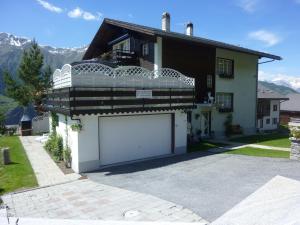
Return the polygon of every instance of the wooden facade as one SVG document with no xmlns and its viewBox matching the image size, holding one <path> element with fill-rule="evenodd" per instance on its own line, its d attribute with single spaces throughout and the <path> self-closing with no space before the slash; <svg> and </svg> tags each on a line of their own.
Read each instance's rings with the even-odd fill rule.
<svg viewBox="0 0 300 225">
<path fill-rule="evenodd" d="M 208 100 L 208 92 L 211 92 L 211 96 L 215 97 L 215 70 L 216 50 L 215 48 L 202 45 L 180 40 L 170 39 L 163 39 L 162 48 L 163 55 L 162 56 L 162 67 L 168 68 L 172 68 L 188 76 L 195 78 L 196 102 L 199 103 L 203 103 Z M 207 78 L 208 74 L 212 76 L 212 86 L 210 87 L 207 86 Z"/>
<path fill-rule="evenodd" d="M 138 98 L 136 92 L 141 88 L 87 88 L 71 87 L 69 88 L 53 89 L 48 94 L 44 104 L 46 109 L 55 112 L 71 116 L 75 115 L 96 114 L 119 113 L 144 112 L 167 110 L 193 109 L 195 106 L 194 97 L 195 93 L 193 88 L 173 88 L 151 89 L 152 94 L 151 98 Z"/>
</svg>

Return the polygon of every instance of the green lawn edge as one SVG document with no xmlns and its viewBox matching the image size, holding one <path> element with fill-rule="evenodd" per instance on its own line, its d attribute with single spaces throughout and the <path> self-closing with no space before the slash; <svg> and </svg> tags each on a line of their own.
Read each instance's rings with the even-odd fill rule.
<svg viewBox="0 0 300 225">
<path fill-rule="evenodd" d="M 277 150 L 263 149 L 249 147 L 245 147 L 243 148 L 242 148 L 231 150 L 224 152 L 226 154 L 233 154 L 251 156 L 261 157 L 278 158 L 289 158 L 290 156 L 290 152 L 288 151 L 281 151 Z"/>
<path fill-rule="evenodd" d="M 285 133 L 274 133 L 270 134 L 260 134 L 235 138 L 230 139 L 230 141 L 242 143 L 251 144 L 257 144 L 275 147 L 279 147 L 288 148 L 290 147 L 291 143 L 289 139 L 289 134 Z"/>
<path fill-rule="evenodd" d="M 38 185 L 36 177 L 21 142 L 17 136 L 4 136 L 0 138 L 0 148 L 6 147 L 10 147 L 10 155 L 12 163 L 8 165 L 2 165 L 2 159 L 0 166 L 0 195 L 10 192 L 21 190 L 34 187 Z"/>
</svg>

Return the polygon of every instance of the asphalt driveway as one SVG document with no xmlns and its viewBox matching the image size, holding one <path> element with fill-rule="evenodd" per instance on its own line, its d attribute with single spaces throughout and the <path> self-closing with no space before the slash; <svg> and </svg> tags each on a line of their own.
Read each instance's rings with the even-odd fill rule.
<svg viewBox="0 0 300 225">
<path fill-rule="evenodd" d="M 158 159 L 154 160 L 104 169 L 100 171 L 87 174 L 89 178 L 97 182 L 123 188 L 133 191 L 150 194 L 158 197 L 181 205 L 192 210 L 205 219 L 209 221 L 213 221 L 275 176 L 279 175 L 295 179 L 300 181 L 300 162 L 284 159 L 269 158 L 224 154 L 194 153 L 168 158 Z"/>
</svg>

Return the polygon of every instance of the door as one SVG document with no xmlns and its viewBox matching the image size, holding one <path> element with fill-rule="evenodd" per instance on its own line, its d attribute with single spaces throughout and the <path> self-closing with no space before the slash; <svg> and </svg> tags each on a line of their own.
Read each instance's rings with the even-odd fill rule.
<svg viewBox="0 0 300 225">
<path fill-rule="evenodd" d="M 156 114 L 154 115 L 141 115 L 125 116 L 103 117 L 99 117 L 99 135 L 100 157 L 101 165 L 105 165 L 129 161 L 163 155 L 170 154 L 172 146 L 171 118 L 171 114 Z"/>
</svg>

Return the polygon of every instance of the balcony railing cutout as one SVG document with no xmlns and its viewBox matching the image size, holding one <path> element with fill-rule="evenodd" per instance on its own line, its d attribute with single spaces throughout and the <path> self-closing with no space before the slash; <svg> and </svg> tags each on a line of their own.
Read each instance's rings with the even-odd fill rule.
<svg viewBox="0 0 300 225">
<path fill-rule="evenodd" d="M 134 66 L 122 66 L 115 69 L 103 64 L 89 62 L 87 63 L 80 63 L 72 66 L 68 64 L 64 65 L 61 70 L 59 69 L 55 70 L 53 77 L 53 89 L 57 89 L 67 87 L 128 87 L 151 88 L 194 88 L 194 79 L 186 76 L 175 70 L 168 68 L 163 68 L 152 71 L 146 69 L 142 67 Z"/>
</svg>

